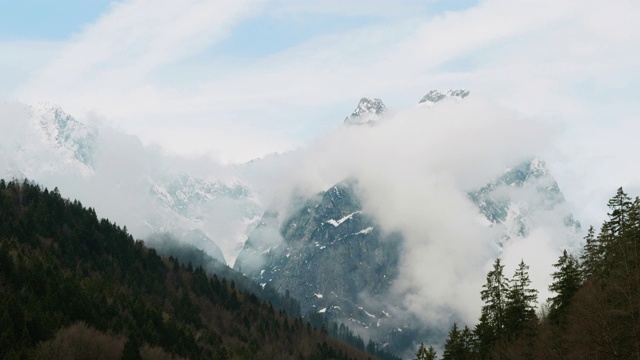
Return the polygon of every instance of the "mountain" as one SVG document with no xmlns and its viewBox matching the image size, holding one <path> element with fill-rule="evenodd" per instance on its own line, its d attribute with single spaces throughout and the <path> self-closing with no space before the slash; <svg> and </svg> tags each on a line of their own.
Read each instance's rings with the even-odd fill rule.
<svg viewBox="0 0 640 360">
<path fill-rule="evenodd" d="M 363 97 L 360 100 L 355 110 L 350 115 L 345 118 L 344 123 L 346 125 L 371 125 L 381 118 L 386 111 L 386 107 L 381 99 L 375 98 L 374 99 Z"/>
<path fill-rule="evenodd" d="M 152 148 L 144 146 L 137 138 L 107 126 L 84 122 L 66 113 L 57 105 L 43 103 L 33 106 L 15 105 L 15 116 L 0 133 L 0 175 L 6 178 L 35 179 L 48 186 L 61 188 L 97 208 L 105 212 L 116 221 L 127 224 L 129 230 L 138 238 L 157 232 L 173 232 L 178 240 L 196 245 L 218 260 L 233 262 L 241 244 L 245 239 L 247 228 L 259 219 L 262 208 L 256 196 L 247 182 L 236 176 L 230 175 L 221 176 L 198 168 L 186 169 Z"/>
<path fill-rule="evenodd" d="M 359 293 L 364 292 L 373 296 L 386 292 L 397 274 L 399 234 L 384 234 L 371 216 L 363 212 L 357 192 L 357 181 L 346 180 L 308 200 L 289 218 L 285 219 L 280 229 L 273 227 L 278 225 L 278 213 L 267 212 L 249 237 L 233 268 L 242 270 L 263 286 L 269 284 L 282 293 L 287 292 L 300 301 L 302 310 L 324 313 L 334 319 L 350 319 L 365 326 L 374 326 L 379 320 L 356 302 Z M 266 243 L 260 240 L 279 230 L 282 236 L 282 243 Z M 262 254 L 264 264 L 257 266 L 254 259 Z M 384 317 L 383 309 L 375 309 L 376 317 Z"/>
<path fill-rule="evenodd" d="M 344 124 L 348 126 L 359 125 L 373 125 L 380 120 L 382 116 L 386 113 L 387 109 L 382 100 L 378 98 L 371 98 L 363 97 L 360 100 L 354 111 L 344 119 Z M 430 106 L 440 101 L 447 99 L 452 99 L 459 100 L 463 99 L 469 95 L 470 91 L 466 89 L 458 89 L 456 90 L 449 90 L 444 93 L 437 90 L 432 90 L 423 96 L 419 102 L 419 104 Z"/>
<path fill-rule="evenodd" d="M 399 232 L 385 233 L 375 217 L 364 210 L 358 179 L 349 178 L 309 198 L 294 197 L 286 212 L 266 211 L 256 228 L 250 233 L 233 267 L 262 285 L 268 284 L 281 292 L 288 292 L 300 301 L 302 313 L 312 312 L 322 313 L 333 319 L 347 323 L 357 332 L 370 335 L 379 342 L 387 343 L 390 352 L 401 353 L 414 348 L 418 334 L 440 329 L 425 328 L 397 301 L 389 300 L 389 292 L 398 278 L 404 242 L 403 234 Z M 557 223 L 566 230 L 567 236 L 579 236 L 580 225 L 566 208 L 565 200 L 556 182 L 541 159 L 534 157 L 505 170 L 503 174 L 484 186 L 468 191 L 467 198 L 477 206 L 478 215 L 493 230 L 495 243 L 500 247 L 510 240 L 525 238 L 538 227 Z M 444 93 L 431 91 L 424 97 L 433 103 L 451 97 L 462 99 L 470 94 L 466 89 Z"/>
<path fill-rule="evenodd" d="M 42 103 L 28 109 L 35 122 L 36 127 L 35 130 L 49 143 L 63 154 L 71 157 L 90 169 L 92 168 L 95 143 L 98 133 L 97 129 L 86 125 L 73 117 L 67 114 L 58 106 L 46 103 Z"/>
<path fill-rule="evenodd" d="M 207 178 L 199 177 L 189 174 L 182 174 L 175 176 L 164 176 L 158 179 L 149 179 L 150 192 L 156 205 L 167 212 L 156 225 L 149 228 L 150 232 L 167 231 L 174 233 L 181 242 L 186 242 L 204 250 L 218 260 L 226 262 L 222 251 L 213 239 L 223 238 L 225 242 L 240 245 L 245 239 L 247 228 L 251 227 L 259 218 L 262 208 L 255 195 L 249 185 L 237 179 L 226 183 L 214 178 Z M 233 250 L 227 247 L 227 254 L 231 255 Z"/>
<path fill-rule="evenodd" d="M 285 218 L 274 212 L 266 212 L 255 229 L 250 234 L 233 267 L 263 286 L 268 285 L 299 300 L 302 313 L 314 312 L 323 313 L 331 319 L 348 324 L 357 332 L 370 334 L 377 341 L 387 343 L 391 352 L 402 353 L 413 348 L 418 335 L 435 329 L 422 329 L 419 323 L 406 320 L 411 317 L 397 304 L 386 301 L 390 289 L 398 279 L 403 239 L 402 233 L 384 233 L 376 219 L 364 211 L 356 180 L 348 179 L 311 198 L 296 201 L 302 205 L 291 205 L 296 209 Z M 557 206 L 561 211 L 564 199 L 558 187 L 541 160 L 534 158 L 506 171 L 504 175 L 478 190 L 467 193 L 468 197 L 477 205 L 479 215 L 483 216 L 488 225 L 497 229 L 496 243 L 501 246 L 514 237 L 527 237 L 530 231 L 540 225 L 539 221 L 556 215 Z M 580 224 L 567 211 L 557 220 L 564 223 L 568 234 L 579 235 Z"/>
<path fill-rule="evenodd" d="M 448 98 L 459 100 L 467 97 L 470 93 L 470 91 L 466 89 L 460 89 L 456 90 L 448 90 L 445 94 L 437 90 L 432 90 L 423 96 L 419 102 L 419 104 L 432 105 L 438 102 Z"/>
<path fill-rule="evenodd" d="M 501 243 L 515 237 L 527 237 L 532 229 L 539 225 L 537 214 L 544 212 L 554 211 L 557 207 L 561 212 L 565 201 L 557 183 L 541 159 L 535 157 L 512 168 L 507 169 L 503 175 L 480 189 L 471 192 L 467 195 L 478 207 L 481 213 L 491 224 L 503 227 L 501 238 L 497 241 Z M 555 220 L 562 221 L 569 231 L 578 234 L 581 228 L 580 222 L 574 219 L 572 213 L 564 211 Z"/>
<path fill-rule="evenodd" d="M 217 276 L 208 276 L 202 267 L 181 266 L 175 258 L 162 257 L 139 241 L 135 241 L 126 231 L 105 219 L 98 219 L 94 210 L 84 208 L 80 202 L 63 199 L 57 191 L 49 191 L 27 181 L 7 183 L 0 179 L 0 304 L 0 359 L 36 358 L 51 359 L 168 359 L 172 358 L 209 359 L 369 359 L 370 355 L 332 339 L 325 333 L 312 328 L 299 318 L 290 317 L 250 293 L 240 291 L 233 282 Z"/>
</svg>

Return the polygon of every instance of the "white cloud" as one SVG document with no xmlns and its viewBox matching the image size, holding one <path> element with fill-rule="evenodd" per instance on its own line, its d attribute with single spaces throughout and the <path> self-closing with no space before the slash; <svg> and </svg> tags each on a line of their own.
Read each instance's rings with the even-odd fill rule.
<svg viewBox="0 0 640 360">
<path fill-rule="evenodd" d="M 0 98 L 8 97 L 14 89 L 27 81 L 33 76 L 37 69 L 45 65 L 62 50 L 64 43 L 56 41 L 6 41 L 0 41 L 0 73 L 0 77 L 4 80 L 0 84 Z"/>
<path fill-rule="evenodd" d="M 637 73 L 639 61 L 637 16 L 640 12 L 638 4 L 632 1 L 521 1 L 487 0 L 465 9 L 430 15 L 429 8 L 440 4 L 411 3 L 412 13 L 391 11 L 389 3 L 377 2 L 364 7 L 356 2 L 301 3 L 284 1 L 267 4 L 243 2 L 203 2 L 199 1 L 150 3 L 140 0 L 116 5 L 96 22 L 72 40 L 63 54 L 43 70 L 40 77 L 22 88 L 21 96 L 27 100 L 47 98 L 59 103 L 73 113 L 95 110 L 142 137 L 145 142 L 157 141 L 173 150 L 211 152 L 225 160 L 238 161 L 291 148 L 339 120 L 323 118 L 324 109 L 356 100 L 363 95 L 379 96 L 401 108 L 414 102 L 428 89 L 465 86 L 492 97 L 528 115 L 544 115 L 567 121 L 592 114 L 600 105 L 586 99 L 578 90 L 585 86 L 616 90 L 628 82 L 628 74 Z M 235 29 L 237 24 L 264 16 L 294 21 L 299 14 L 347 15 L 356 13 L 380 17 L 379 23 L 344 33 L 318 36 L 301 45 L 261 59 L 239 59 L 240 66 L 223 56 L 200 56 Z M 207 69 L 197 81 L 185 83 L 180 80 L 180 73 L 194 75 L 177 65 L 184 61 L 198 69 Z M 164 76 L 163 72 L 176 72 L 173 76 Z"/>
<path fill-rule="evenodd" d="M 344 127 L 321 138 L 286 160 L 290 167 L 278 170 L 280 177 L 267 192 L 279 195 L 278 199 L 287 198 L 287 191 L 317 193 L 348 177 L 356 177 L 362 190 L 364 209 L 375 216 L 385 231 L 401 231 L 405 240 L 401 256 L 400 274 L 386 303 L 402 305 L 427 324 L 448 327 L 451 320 L 458 320 L 474 325 L 481 307 L 479 293 L 490 265 L 500 252 L 495 242 L 501 236 L 481 222 L 477 207 L 467 197 L 467 191 L 479 189 L 502 174 L 506 166 L 516 164 L 547 147 L 554 140 L 548 124 L 521 118 L 482 97 L 470 96 L 463 101 L 445 101 L 431 108 L 417 106 L 383 119 L 377 127 Z M 564 240 L 565 228 L 547 226 L 534 236 L 543 253 L 557 254 Z M 562 223 L 564 214 L 554 213 L 553 224 Z M 532 253 L 524 258 L 534 266 L 539 264 Z M 521 251 L 509 250 L 508 259 L 522 255 Z M 530 242 L 513 240 L 517 250 Z M 548 270 L 546 256 L 539 261 L 544 265 L 540 272 Z M 522 191 L 520 200 L 527 201 L 528 192 Z M 536 275 L 536 285 L 546 287 Z M 286 208 L 286 201 L 273 205 Z M 550 219 L 534 219 L 544 224 Z"/>
<path fill-rule="evenodd" d="M 390 11 L 390 3 L 378 2 L 364 8 L 356 2 L 304 3 L 283 1 L 274 3 L 181 1 L 159 3 L 140 0 L 115 4 L 100 19 L 72 39 L 31 82 L 24 84 L 15 96 L 30 102 L 48 99 L 58 103 L 76 116 L 93 110 L 149 143 L 157 143 L 180 154 L 206 154 L 225 161 L 243 161 L 269 153 L 295 148 L 324 131 L 335 128 L 342 118 L 328 109 L 341 108 L 347 113 L 361 95 L 382 97 L 390 108 L 403 108 L 414 103 L 430 88 L 468 87 L 524 115 L 538 117 L 559 125 L 551 131 L 564 132 L 555 145 L 560 151 L 541 149 L 570 202 L 580 204 L 575 210 L 579 218 L 596 223 L 602 215 L 603 202 L 618 185 L 637 187 L 639 177 L 629 164 L 640 149 L 631 136 L 640 106 L 637 102 L 640 61 L 640 4 L 630 0 L 598 1 L 486 0 L 461 10 L 430 14 L 429 5 L 412 3 L 412 14 Z M 343 33 L 326 33 L 282 52 L 257 59 L 237 59 L 203 55 L 244 21 L 273 16 L 294 22 L 298 15 L 340 16 L 358 12 L 380 18 L 380 22 Z M 196 83 L 187 63 L 202 72 Z M 181 81 L 181 74 L 189 74 L 190 82 Z M 27 74 L 42 60 L 28 66 Z"/>
</svg>

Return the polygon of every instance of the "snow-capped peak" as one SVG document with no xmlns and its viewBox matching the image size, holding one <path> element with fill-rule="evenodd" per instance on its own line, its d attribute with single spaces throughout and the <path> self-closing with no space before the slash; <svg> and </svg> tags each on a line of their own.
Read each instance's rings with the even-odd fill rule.
<svg viewBox="0 0 640 360">
<path fill-rule="evenodd" d="M 540 176 L 546 175 L 548 172 L 545 162 L 540 159 L 541 158 L 535 157 L 531 160 L 529 167 L 530 172 L 535 176 L 539 177 Z"/>
<path fill-rule="evenodd" d="M 448 90 L 445 94 L 437 90 L 432 90 L 422 97 L 418 104 L 425 104 L 432 105 L 446 98 L 462 99 L 469 95 L 470 90 L 462 88 L 464 89 Z"/>
<path fill-rule="evenodd" d="M 34 122 L 35 130 L 42 135 L 44 140 L 50 143 L 59 149 L 70 152 L 72 156 L 86 166 L 90 168 L 92 164 L 92 149 L 93 143 L 97 135 L 97 130 L 88 126 L 65 112 L 60 106 L 46 102 L 42 102 L 30 108 L 30 113 Z"/>
<path fill-rule="evenodd" d="M 346 116 L 344 123 L 347 125 L 359 125 L 368 124 L 370 125 L 374 123 L 383 115 L 386 110 L 386 107 L 381 99 L 375 98 L 374 99 L 364 97 L 360 99 L 358 106 L 347 118 Z"/>
</svg>

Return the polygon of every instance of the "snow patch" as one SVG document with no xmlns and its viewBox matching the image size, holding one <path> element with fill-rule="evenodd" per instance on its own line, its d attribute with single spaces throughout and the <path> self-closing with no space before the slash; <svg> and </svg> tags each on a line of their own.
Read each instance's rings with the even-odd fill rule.
<svg viewBox="0 0 640 360">
<path fill-rule="evenodd" d="M 340 225 L 344 222 L 350 219 L 354 215 L 360 213 L 360 211 L 356 211 L 336 221 L 337 220 L 331 219 L 326 222 L 336 227 Z"/>
<path fill-rule="evenodd" d="M 356 232 L 356 236 L 358 234 L 365 234 L 365 235 L 370 233 L 372 232 L 374 228 L 373 227 L 369 227 L 365 229 L 360 231 L 357 234 Z"/>
<path fill-rule="evenodd" d="M 370 313 L 363 309 L 365 308 L 362 307 L 358 307 L 358 309 L 363 311 L 366 315 L 372 318 L 376 318 L 376 316 Z"/>
</svg>

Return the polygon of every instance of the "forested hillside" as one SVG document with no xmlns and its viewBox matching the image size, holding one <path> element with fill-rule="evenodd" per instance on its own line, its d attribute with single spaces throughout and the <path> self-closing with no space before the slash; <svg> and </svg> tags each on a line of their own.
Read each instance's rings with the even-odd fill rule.
<svg viewBox="0 0 640 360">
<path fill-rule="evenodd" d="M 322 331 L 317 331 L 298 317 L 289 317 L 283 310 L 275 310 L 272 305 L 237 289 L 234 282 L 207 275 L 202 267 L 183 266 L 173 257 L 162 257 L 139 241 L 135 241 L 125 230 L 105 219 L 99 220 L 94 210 L 84 208 L 80 202 L 64 200 L 57 190 L 49 191 L 31 183 L 0 180 L 0 325 L 0 358 L 73 359 L 85 358 L 106 359 L 170 358 L 261 359 L 364 359 L 372 357 L 330 338 Z"/>
<path fill-rule="evenodd" d="M 598 234 L 592 226 L 585 238 L 585 244 L 580 254 L 571 254 L 565 250 L 554 265 L 553 282 L 548 288 L 554 295 L 543 304 L 542 310 L 536 314 L 537 292 L 529 286 L 528 267 L 523 260 L 510 281 L 505 277 L 500 259 L 496 260 L 493 268 L 488 274 L 481 296 L 484 304 L 478 324 L 472 329 L 466 326 L 462 329 L 454 323 L 445 344 L 442 359 L 640 359 L 640 197 L 633 200 L 620 188 L 608 204 L 610 211 Z M 417 353 L 417 359 L 437 359 L 434 349 L 421 345 Z"/>
</svg>

